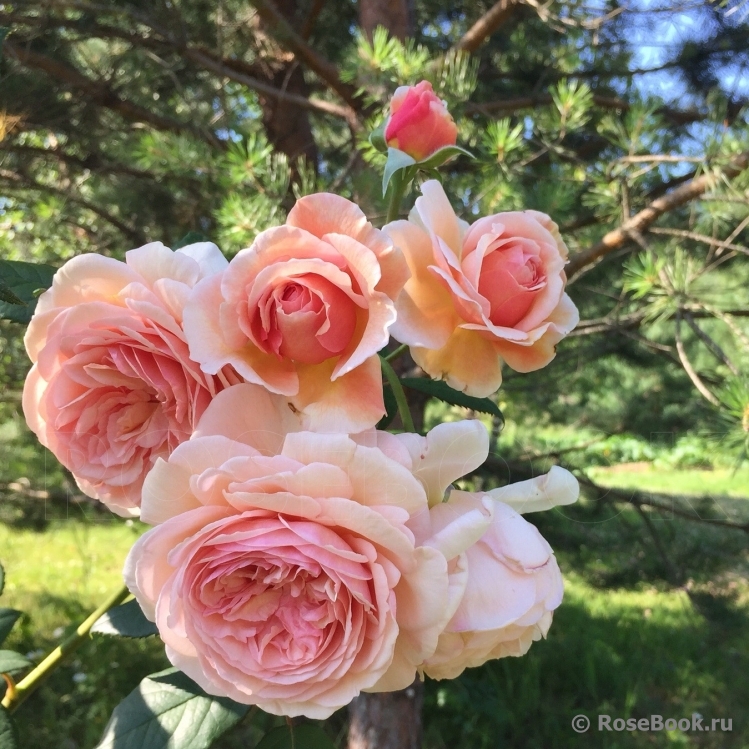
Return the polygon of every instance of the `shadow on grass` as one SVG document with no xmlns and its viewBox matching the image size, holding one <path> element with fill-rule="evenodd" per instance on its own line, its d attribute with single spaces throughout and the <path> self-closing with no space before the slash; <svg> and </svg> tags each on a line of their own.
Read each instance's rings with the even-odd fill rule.
<svg viewBox="0 0 749 749">
<path fill-rule="evenodd" d="M 744 748 L 748 739 L 746 707 L 749 702 L 749 647 L 746 636 L 749 618 L 746 610 L 741 611 L 722 600 L 709 620 L 696 611 L 686 594 L 673 593 L 663 605 L 663 595 L 608 592 L 598 596 L 583 585 L 575 585 L 556 616 L 548 640 L 534 644 L 528 654 L 521 659 L 507 658 L 468 671 L 452 682 L 427 681 L 425 749 L 480 749 L 513 748 L 534 749 L 664 747 Z M 679 719 L 691 717 L 693 712 L 708 718 L 733 718 L 733 730 L 729 733 L 633 732 L 598 732 L 596 715 L 607 714 L 613 719 L 657 715 Z M 593 725 L 586 734 L 576 734 L 571 727 L 572 718 L 580 713 L 589 717 Z"/>
</svg>

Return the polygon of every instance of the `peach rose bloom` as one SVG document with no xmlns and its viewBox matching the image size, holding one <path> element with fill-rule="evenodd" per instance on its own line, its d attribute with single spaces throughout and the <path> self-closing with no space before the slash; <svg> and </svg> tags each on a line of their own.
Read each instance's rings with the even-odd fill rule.
<svg viewBox="0 0 749 749">
<path fill-rule="evenodd" d="M 180 445 L 167 459 L 157 461 L 143 488 L 142 520 L 157 525 L 134 544 L 126 562 L 125 579 L 149 619 L 156 622 L 170 661 L 211 694 L 225 696 L 274 714 L 324 719 L 362 691 L 390 691 L 406 688 L 435 649 L 448 620 L 449 585 L 447 557 L 438 548 L 418 545 L 408 521 L 428 510 L 428 490 L 485 458 L 488 442 L 486 431 L 478 422 L 443 425 L 430 434 L 431 452 L 419 456 L 417 466 L 402 439 L 372 430 L 356 436 L 300 431 L 303 419 L 286 408 L 285 399 L 250 384 L 240 384 L 219 394 L 210 405 L 191 440 Z M 458 554 L 466 550 L 456 541 Z"/>
<path fill-rule="evenodd" d="M 458 129 L 444 102 L 435 93 L 430 83 L 425 80 L 414 86 L 405 86 L 397 88 L 390 102 L 390 116 L 386 124 L 384 135 L 387 145 L 406 153 L 417 161 L 424 160 L 443 147 L 456 145 Z"/>
<path fill-rule="evenodd" d="M 578 310 L 564 291 L 566 280 L 564 270 L 568 253 L 555 224 L 547 215 L 534 211 L 500 213 L 479 220 L 470 226 L 457 217 L 438 181 L 426 181 L 408 221 L 394 221 L 383 230 L 404 253 L 412 274 L 397 302 L 398 318 L 391 331 L 397 340 L 410 346 L 413 359 L 434 379 L 445 379 L 451 387 L 477 397 L 489 396 L 500 387 L 502 362 L 522 373 L 545 367 L 555 356 L 555 345 L 574 328 L 579 319 Z"/>
<path fill-rule="evenodd" d="M 137 514 L 143 481 L 153 462 L 190 437 L 195 425 L 213 397 L 224 387 L 241 380 L 227 368 L 208 376 L 190 359 L 182 328 L 183 309 L 191 289 L 200 280 L 222 270 L 228 263 L 213 243 L 196 243 L 174 252 L 158 242 L 127 252 L 125 262 L 93 254 L 74 257 L 56 272 L 51 288 L 42 294 L 25 336 L 25 345 L 33 364 L 24 386 L 23 407 L 27 423 L 40 440 L 75 477 L 80 489 L 122 515 Z"/>
<path fill-rule="evenodd" d="M 561 604 L 563 593 L 562 578 L 553 552 L 536 528 L 521 517 L 521 512 L 542 510 L 576 501 L 579 491 L 576 479 L 562 468 L 555 467 L 546 475 L 483 493 L 451 491 L 448 501 L 433 506 L 410 522 L 418 542 L 441 550 L 448 562 L 451 597 L 449 608 L 450 621 L 440 637 L 437 649 L 427 660 L 421 670 L 434 679 L 456 678 L 465 668 L 479 666 L 491 659 L 525 654 L 534 641 L 546 636 L 552 621 L 552 612 Z M 467 532 L 474 534 L 475 540 L 464 552 Z"/>
<path fill-rule="evenodd" d="M 330 194 L 316 194 L 299 199 L 284 225 L 260 233 L 250 248 L 240 251 L 224 272 L 198 283 L 185 314 L 185 329 L 192 357 L 210 375 L 231 364 L 246 380 L 288 397 L 292 407 L 301 413 L 307 429 L 324 432 L 357 432 L 373 426 L 385 413 L 378 351 L 389 341 L 389 329 L 396 317 L 394 301 L 409 275 L 403 255 L 384 234 L 373 228 L 359 208 L 346 199 Z"/>
</svg>

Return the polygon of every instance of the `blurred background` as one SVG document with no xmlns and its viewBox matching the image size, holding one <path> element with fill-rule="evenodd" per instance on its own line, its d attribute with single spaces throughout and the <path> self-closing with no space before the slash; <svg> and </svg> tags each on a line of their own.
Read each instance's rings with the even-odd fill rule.
<svg viewBox="0 0 749 749">
<path fill-rule="evenodd" d="M 156 239 L 172 246 L 208 237 L 230 256 L 250 244 L 258 231 L 282 222 L 295 197 L 328 190 L 357 201 L 378 226 L 386 213 L 379 192 L 382 157 L 366 142 L 396 86 L 428 79 L 448 104 L 460 127 L 459 142 L 478 157 L 453 161 L 442 173 L 455 209 L 467 220 L 499 210 L 534 208 L 552 215 L 571 251 L 569 294 L 581 311 L 581 322 L 548 368 L 534 374 L 507 373 L 497 399 L 506 421 L 492 423 L 492 458 L 469 482 L 477 489 L 537 475 L 556 463 L 576 472 L 584 492 L 579 504 L 531 517 L 552 545 L 565 575 L 567 595 L 548 637 L 521 659 L 503 659 L 466 672 L 454 682 L 426 682 L 424 746 L 432 749 L 518 747 L 704 747 L 732 749 L 749 746 L 749 376 L 749 106 L 749 2 L 658 1 L 420 0 L 101 0 L 22 0 L 0 6 L 0 259 L 41 261 L 57 266 L 74 255 L 91 251 L 122 258 L 127 250 Z M 27 612 L 7 645 L 39 658 L 119 584 L 124 556 L 143 526 L 113 517 L 82 496 L 72 480 L 26 429 L 19 406 L 27 362 L 19 322 L 0 324 L 0 559 L 8 573 L 2 603 Z M 26 748 L 85 749 L 95 746 L 113 706 L 147 674 L 165 663 L 158 641 L 95 638 L 17 713 Z M 579 713 L 617 717 L 732 718 L 732 732 L 575 733 L 569 723 Z M 216 745 L 227 749 L 252 746 L 276 719 L 255 712 Z M 466 411 L 425 403 L 424 425 L 466 417 Z M 346 746 L 346 710 L 325 725 L 340 747 Z"/>
</svg>

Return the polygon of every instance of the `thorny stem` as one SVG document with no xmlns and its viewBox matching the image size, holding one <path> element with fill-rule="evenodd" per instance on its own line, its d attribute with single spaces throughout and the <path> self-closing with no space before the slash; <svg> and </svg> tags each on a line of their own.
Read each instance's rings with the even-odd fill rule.
<svg viewBox="0 0 749 749">
<path fill-rule="evenodd" d="M 65 659 L 85 642 L 93 626 L 107 611 L 123 602 L 130 594 L 128 588 L 123 586 L 102 603 L 84 622 L 25 677 L 15 685 L 14 690 L 9 687 L 2 701 L 2 706 L 11 712 L 18 708 L 51 674 Z"/>
</svg>

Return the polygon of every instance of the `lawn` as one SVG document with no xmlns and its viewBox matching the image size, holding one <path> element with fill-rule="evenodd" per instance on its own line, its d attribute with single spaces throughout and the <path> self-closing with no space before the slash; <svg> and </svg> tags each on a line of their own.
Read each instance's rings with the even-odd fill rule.
<svg viewBox="0 0 749 749">
<path fill-rule="evenodd" d="M 588 469 L 588 475 L 596 482 L 607 486 L 638 489 L 647 491 L 699 496 L 708 495 L 714 498 L 723 497 L 749 498 L 749 466 L 738 469 L 724 468 L 715 468 L 710 470 L 690 469 L 664 469 L 656 464 L 646 463 L 629 466 L 625 464 L 612 467 L 596 467 Z"/>
</svg>

